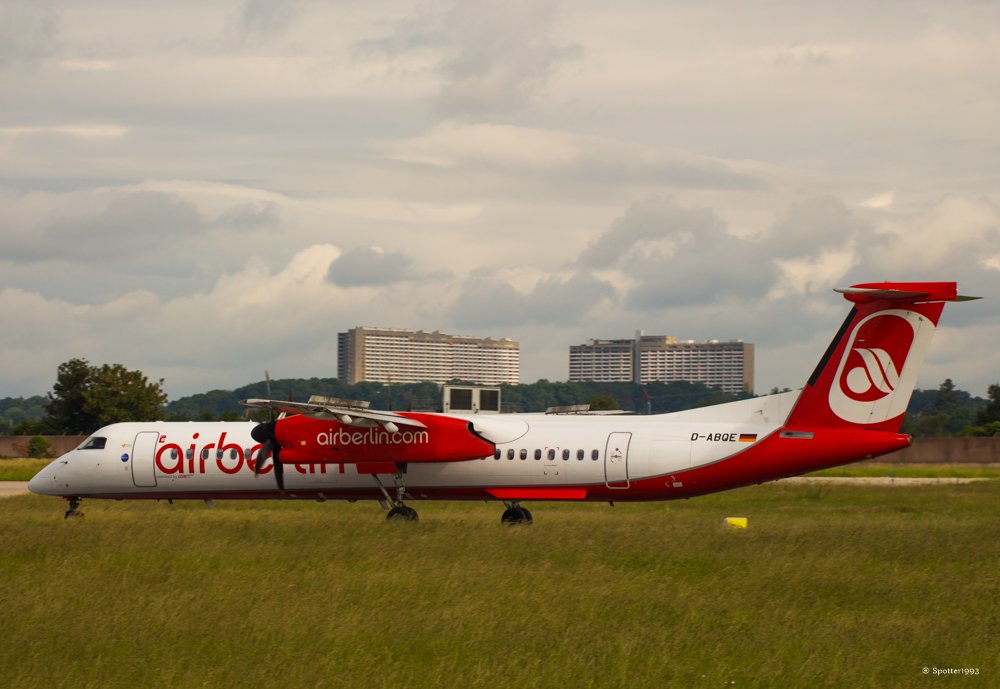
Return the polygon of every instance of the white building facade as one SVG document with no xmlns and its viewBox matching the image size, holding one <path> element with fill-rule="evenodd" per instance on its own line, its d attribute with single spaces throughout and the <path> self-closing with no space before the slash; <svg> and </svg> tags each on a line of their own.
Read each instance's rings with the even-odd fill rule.
<svg viewBox="0 0 1000 689">
<path fill-rule="evenodd" d="M 639 330 L 633 340 L 589 340 L 584 344 L 570 347 L 569 381 L 574 382 L 592 381 L 605 382 L 636 382 L 640 383 L 685 381 L 700 383 L 734 395 L 744 391 L 752 392 L 754 384 L 754 345 L 740 340 L 696 342 L 692 340 L 679 341 L 673 336 L 646 336 Z"/>
<path fill-rule="evenodd" d="M 431 382 L 443 384 L 454 378 L 482 385 L 496 385 L 501 383 L 518 384 L 520 371 L 519 344 L 508 338 L 497 339 L 450 335 L 439 331 L 433 332 L 391 328 L 358 327 L 338 335 L 338 379 L 351 384 L 364 381 L 388 383 Z"/>
</svg>

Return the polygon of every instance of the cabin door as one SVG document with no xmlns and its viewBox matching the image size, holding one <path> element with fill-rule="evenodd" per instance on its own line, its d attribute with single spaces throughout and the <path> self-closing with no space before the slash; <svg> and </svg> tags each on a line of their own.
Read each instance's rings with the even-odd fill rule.
<svg viewBox="0 0 1000 689">
<path fill-rule="evenodd" d="M 605 454 L 605 464 L 606 484 L 609 488 L 624 489 L 629 488 L 627 463 L 628 455 L 628 449 L 632 433 L 609 433 Z"/>
<path fill-rule="evenodd" d="M 135 438 L 132 448 L 132 474 L 134 485 L 138 487 L 156 487 L 155 470 L 155 454 L 159 437 L 159 432 L 140 432 Z"/>
</svg>

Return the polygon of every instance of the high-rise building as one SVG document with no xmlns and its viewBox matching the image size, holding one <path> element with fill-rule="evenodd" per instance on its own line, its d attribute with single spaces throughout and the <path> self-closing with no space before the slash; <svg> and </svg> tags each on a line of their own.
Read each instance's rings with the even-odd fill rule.
<svg viewBox="0 0 1000 689">
<path fill-rule="evenodd" d="M 440 331 L 433 332 L 391 328 L 358 327 L 338 335 L 338 378 L 347 383 L 367 381 L 387 383 L 391 381 L 400 383 L 429 381 L 442 384 L 454 379 L 485 385 L 496 385 L 501 383 L 518 384 L 520 371 L 519 344 L 508 338 L 497 339 L 450 335 Z"/>
<path fill-rule="evenodd" d="M 589 340 L 583 345 L 570 346 L 569 363 L 569 381 L 574 382 L 590 381 L 611 382 L 625 382 L 632 381 L 640 383 L 685 381 L 702 383 L 727 393 L 752 392 L 754 383 L 754 345 L 740 340 L 696 342 L 692 340 L 679 341 L 673 336 L 645 336 L 642 331 L 636 331 L 634 340 Z"/>
<path fill-rule="evenodd" d="M 618 340 L 597 340 L 589 340 L 583 345 L 570 346 L 570 369 L 569 378 L 571 382 L 588 381 L 609 382 L 633 380 L 634 355 L 635 341 L 630 339 Z"/>
</svg>

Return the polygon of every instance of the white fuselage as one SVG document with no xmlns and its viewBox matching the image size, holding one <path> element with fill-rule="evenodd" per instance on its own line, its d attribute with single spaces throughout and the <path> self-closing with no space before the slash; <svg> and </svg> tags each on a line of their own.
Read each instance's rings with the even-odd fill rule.
<svg viewBox="0 0 1000 689">
<path fill-rule="evenodd" d="M 506 441 L 497 443 L 498 455 L 462 462 L 409 463 L 405 479 L 406 491 L 413 499 L 432 498 L 436 489 L 592 486 L 625 488 L 629 482 L 675 474 L 732 457 L 780 428 L 799 393 L 793 392 L 682 412 L 652 416 L 566 416 L 534 414 L 492 416 L 482 420 L 509 433 Z M 256 461 L 260 446 L 249 436 L 254 424 L 236 422 L 120 423 L 103 428 L 91 437 L 106 438 L 103 449 L 75 449 L 52 463 L 29 484 L 33 492 L 53 495 L 139 497 L 239 494 L 243 497 L 276 490 L 268 460 L 256 478 L 248 457 Z M 377 488 L 374 478 L 349 464 L 285 465 L 285 493 L 327 493 L 340 497 Z"/>
</svg>

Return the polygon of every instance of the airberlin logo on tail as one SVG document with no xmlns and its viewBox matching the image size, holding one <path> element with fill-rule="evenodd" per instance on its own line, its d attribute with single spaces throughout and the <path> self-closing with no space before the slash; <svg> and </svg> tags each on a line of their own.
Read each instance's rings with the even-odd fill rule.
<svg viewBox="0 0 1000 689">
<path fill-rule="evenodd" d="M 879 423 L 903 413 L 934 329 L 933 324 L 918 313 L 901 310 L 887 310 L 868 316 L 855 327 L 846 346 L 829 393 L 830 408 L 841 419 L 856 424 Z"/>
<path fill-rule="evenodd" d="M 848 370 L 841 380 L 841 384 L 847 386 L 844 391 L 847 396 L 860 401 L 869 401 L 882 398 L 895 390 L 899 382 L 899 378 L 896 367 L 890 354 L 885 349 L 855 347 L 851 352 L 858 354 L 862 360 L 862 365 L 851 367 L 851 361 L 848 362 Z"/>
</svg>

